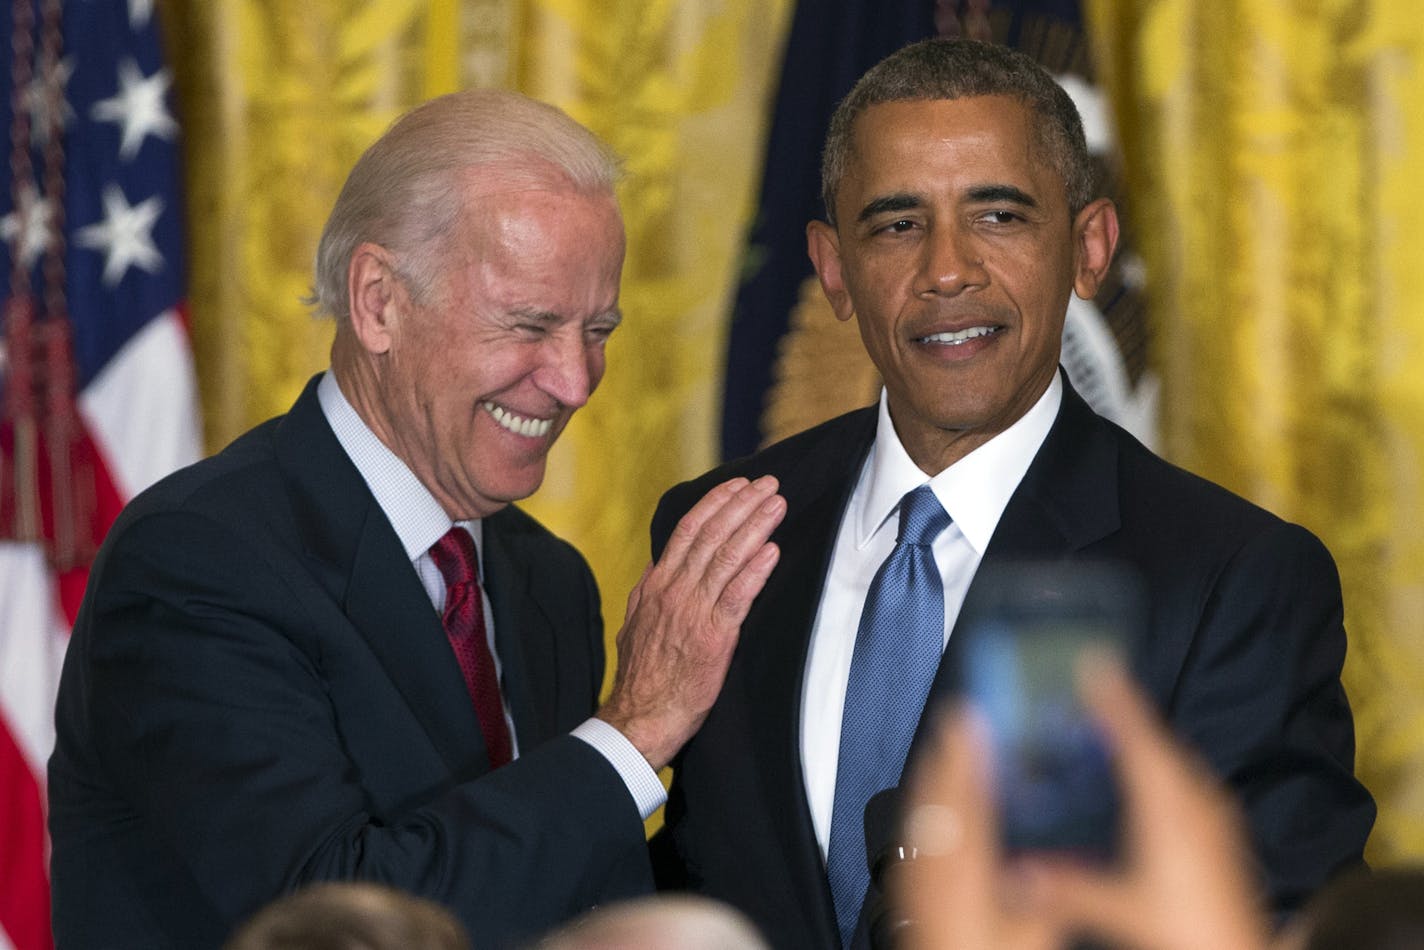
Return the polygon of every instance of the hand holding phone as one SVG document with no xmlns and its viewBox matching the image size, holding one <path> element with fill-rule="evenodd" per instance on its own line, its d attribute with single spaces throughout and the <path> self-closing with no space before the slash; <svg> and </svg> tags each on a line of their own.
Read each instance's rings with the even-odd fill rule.
<svg viewBox="0 0 1424 950">
<path fill-rule="evenodd" d="M 994 793 L 1000 816 L 1003 849 L 1010 855 L 1028 852 L 1063 853 L 1095 861 L 1108 861 L 1116 855 L 1120 831 L 1120 798 L 1108 744 L 1076 695 L 1074 669 L 1087 651 L 1122 658 L 1145 624 L 1145 599 L 1138 578 L 1126 568 L 1111 563 L 998 563 L 984 566 L 974 580 L 950 644 L 957 689 L 984 717 L 988 730 Z"/>
</svg>

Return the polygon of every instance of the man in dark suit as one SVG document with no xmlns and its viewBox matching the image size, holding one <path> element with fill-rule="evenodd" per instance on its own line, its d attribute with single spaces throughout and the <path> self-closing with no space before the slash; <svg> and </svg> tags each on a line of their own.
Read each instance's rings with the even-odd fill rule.
<svg viewBox="0 0 1424 950">
<path fill-rule="evenodd" d="M 599 598 L 588 567 L 574 550 L 510 505 L 539 486 L 550 446 L 603 376 L 605 341 L 616 326 L 624 236 L 613 190 L 616 166 L 601 142 L 558 110 L 507 92 L 465 92 L 435 100 L 403 117 L 356 164 L 328 221 L 317 256 L 316 303 L 338 319 L 330 371 L 312 381 L 290 411 L 136 498 L 113 527 L 95 564 L 63 670 L 49 780 L 54 926 L 61 947 L 216 947 L 241 920 L 275 897 L 315 880 L 364 878 L 449 904 L 480 947 L 506 947 L 596 904 L 652 888 L 641 821 L 663 800 L 656 772 L 699 724 L 717 691 L 743 615 L 778 556 L 766 540 L 784 508 L 771 480 L 735 480 L 712 491 L 634 591 L 619 642 L 623 659 L 610 699 L 598 707 L 604 660 Z"/>
<path fill-rule="evenodd" d="M 675 521 L 707 487 L 726 477 L 776 475 L 790 507 L 774 537 L 785 554 L 748 616 L 721 695 L 702 728 L 677 758 L 658 863 L 666 884 L 692 887 L 741 907 L 783 948 L 863 945 L 876 892 L 869 887 L 862 819 L 869 795 L 897 784 L 927 696 L 945 688 L 935 669 L 980 567 L 1013 560 L 1118 560 L 1140 572 L 1150 597 L 1150 632 L 1131 658 L 1134 671 L 1177 732 L 1201 751 L 1243 800 L 1264 883 L 1277 910 L 1288 912 L 1339 869 L 1358 863 L 1374 814 L 1373 802 L 1353 776 L 1353 728 L 1339 676 L 1345 649 L 1338 578 L 1328 553 L 1311 534 L 1157 458 L 1123 430 L 1092 413 L 1057 366 L 1068 295 L 1094 296 L 1112 258 L 1119 226 L 1111 201 L 1094 199 L 1083 130 L 1071 100 L 1037 64 L 1005 48 L 966 41 L 934 40 L 905 48 L 863 76 L 832 118 L 823 164 L 827 221 L 808 225 L 808 249 L 836 317 L 855 321 L 885 384 L 880 404 L 836 419 L 668 492 L 653 521 L 654 551 L 663 550 Z M 894 587 L 871 579 L 927 547 L 934 557 L 917 562 L 942 590 L 943 629 L 920 607 L 902 608 L 897 625 L 878 622 Z M 933 640 L 922 662 L 904 663 L 921 625 Z M 909 702 L 903 748 L 888 749 Z"/>
</svg>

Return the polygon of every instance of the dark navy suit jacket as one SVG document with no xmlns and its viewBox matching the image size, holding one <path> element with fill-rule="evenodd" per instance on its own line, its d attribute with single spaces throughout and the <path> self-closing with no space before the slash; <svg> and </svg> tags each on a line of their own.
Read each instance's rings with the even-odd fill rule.
<svg viewBox="0 0 1424 950">
<path fill-rule="evenodd" d="M 1177 733 L 1198 749 L 1241 798 L 1269 897 L 1278 910 L 1294 909 L 1335 872 L 1359 863 L 1376 809 L 1367 791 L 1353 777 L 1354 728 L 1339 676 L 1346 650 L 1339 581 L 1332 559 L 1314 535 L 1156 457 L 1129 434 L 1095 414 L 1067 384 L 1059 415 L 999 522 L 981 564 L 1012 560 L 1116 559 L 1134 566 L 1145 579 L 1150 599 L 1150 633 L 1132 656 L 1133 670 Z M 789 509 L 775 536 L 782 558 L 745 622 L 724 689 L 705 724 L 676 760 L 665 831 L 655 844 L 655 861 L 662 886 L 689 887 L 728 901 L 750 914 L 780 948 L 838 946 L 832 901 L 806 801 L 800 755 L 801 692 L 808 644 L 840 519 L 874 436 L 877 414 L 873 407 L 848 414 L 668 491 L 651 526 L 654 552 L 659 554 L 678 518 L 713 484 L 733 476 L 777 475 Z M 935 692 L 947 689 L 942 666 Z"/>
<path fill-rule="evenodd" d="M 392 884 L 450 905 L 482 948 L 510 945 L 597 903 L 652 888 L 642 824 L 622 779 L 599 753 L 566 733 L 595 709 L 604 672 L 598 590 L 582 557 L 527 516 L 509 507 L 484 521 L 485 572 L 508 699 L 522 756 L 491 773 L 474 711 L 440 621 L 386 518 L 319 410 L 314 380 L 287 415 L 260 426 L 216 456 L 177 473 L 135 499 L 120 516 L 98 555 L 66 658 L 57 709 L 57 744 L 49 770 L 54 925 L 61 948 L 218 946 L 234 926 L 265 903 L 305 883 L 325 879 L 363 879 Z"/>
</svg>

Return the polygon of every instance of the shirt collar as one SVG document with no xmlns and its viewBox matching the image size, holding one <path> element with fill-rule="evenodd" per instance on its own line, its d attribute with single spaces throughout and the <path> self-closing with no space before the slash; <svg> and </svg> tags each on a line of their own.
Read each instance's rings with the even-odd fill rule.
<svg viewBox="0 0 1424 950">
<path fill-rule="evenodd" d="M 375 435 L 345 397 L 332 372 L 327 370 L 318 384 L 317 393 L 322 411 L 341 445 L 355 466 L 396 533 L 409 559 L 413 561 L 425 553 L 452 525 L 451 519 L 436 499 L 405 463 Z M 478 545 L 482 541 L 481 520 L 459 522 L 470 531 Z"/>
<path fill-rule="evenodd" d="M 865 490 L 856 528 L 856 546 L 863 547 L 892 516 L 904 494 L 927 482 L 950 517 L 976 552 L 982 555 L 1007 504 L 1051 428 L 1062 401 L 1062 381 L 1056 372 L 1046 391 L 1022 417 L 1004 431 L 930 479 L 909 457 L 891 422 L 886 394 L 882 388 L 874 443 L 866 463 Z"/>
</svg>

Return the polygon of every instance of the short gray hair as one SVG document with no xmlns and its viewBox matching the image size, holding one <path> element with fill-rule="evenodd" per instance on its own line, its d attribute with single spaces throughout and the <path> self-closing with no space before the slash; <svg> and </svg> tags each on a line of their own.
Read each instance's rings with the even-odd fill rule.
<svg viewBox="0 0 1424 950">
<path fill-rule="evenodd" d="M 1046 69 L 1025 54 L 1000 45 L 960 38 L 924 39 L 898 50 L 869 70 L 839 104 L 830 121 L 822 162 L 822 195 L 828 222 L 836 225 L 835 200 L 854 151 L 854 123 L 868 107 L 886 102 L 920 100 L 949 100 L 979 96 L 1000 95 L 1018 98 L 1043 120 L 1035 125 L 1040 142 L 1063 180 L 1070 211 L 1074 215 L 1093 199 L 1093 170 L 1080 117 L 1070 97 Z"/>
<path fill-rule="evenodd" d="M 309 300 L 319 311 L 343 320 L 349 315 L 347 276 L 351 256 L 359 245 L 370 240 L 395 254 L 398 272 L 418 301 L 432 289 L 444 259 L 437 244 L 453 230 L 463 209 L 459 191 L 462 171 L 492 166 L 546 176 L 541 164 L 566 177 L 575 189 L 592 194 L 611 193 L 620 173 L 617 157 L 594 134 L 556 107 L 503 90 L 468 90 L 434 98 L 400 117 L 359 159 L 348 176 L 324 228 L 316 254 L 313 290 Z"/>
</svg>

